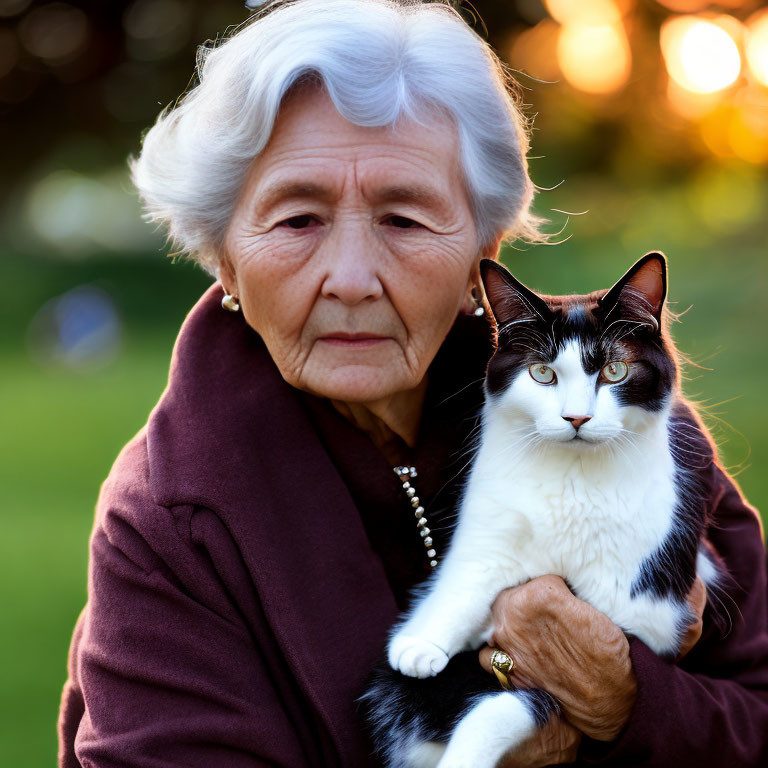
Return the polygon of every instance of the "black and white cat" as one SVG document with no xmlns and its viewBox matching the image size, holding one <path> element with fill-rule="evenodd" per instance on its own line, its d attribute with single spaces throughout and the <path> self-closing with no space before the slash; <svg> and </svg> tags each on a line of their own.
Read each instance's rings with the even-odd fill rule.
<svg viewBox="0 0 768 768">
<path fill-rule="evenodd" d="M 692 616 L 686 598 L 698 572 L 709 587 L 716 584 L 719 571 L 702 540 L 706 519 L 705 490 L 696 470 L 711 463 L 714 447 L 681 395 L 676 354 L 665 327 L 666 261 L 661 253 L 648 253 L 611 288 L 582 296 L 540 296 L 524 286 L 494 261 L 484 260 L 481 269 L 486 295 L 497 325 L 497 346 L 487 370 L 479 443 L 460 503 L 457 522 L 446 555 L 393 630 L 387 649 L 389 668 L 384 663 L 363 698 L 377 747 L 390 767 L 491 768 L 546 723 L 559 704 L 545 691 L 501 691 L 497 681 L 479 667 L 476 650 L 491 638 L 490 607 L 499 591 L 545 574 L 560 575 L 574 592 L 659 654 L 675 657 Z"/>
</svg>

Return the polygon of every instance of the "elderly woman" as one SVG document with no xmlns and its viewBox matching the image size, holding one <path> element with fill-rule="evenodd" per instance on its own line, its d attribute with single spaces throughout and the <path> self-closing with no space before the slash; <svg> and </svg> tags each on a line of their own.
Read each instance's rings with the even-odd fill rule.
<svg viewBox="0 0 768 768">
<path fill-rule="evenodd" d="M 479 303 L 478 262 L 496 256 L 505 237 L 537 238 L 538 220 L 531 214 L 524 125 L 500 62 L 448 3 L 393 0 L 300 0 L 274 4 L 201 58 L 200 82 L 147 133 L 132 173 L 152 219 L 166 223 L 174 240 L 217 278 L 186 317 L 174 349 L 168 386 L 145 426 L 124 448 L 102 488 L 90 543 L 89 600 L 75 627 L 59 722 L 59 764 L 64 768 L 219 768 L 377 765 L 354 703 L 410 590 L 430 571 L 433 548 L 445 550 L 492 345 L 491 326 Z M 503 593 L 494 603 L 497 645 L 515 651 L 521 682 L 556 692 L 565 713 L 509 760 L 510 765 L 757 766 L 768 760 L 768 650 L 764 553 L 758 517 L 718 464 L 711 465 L 711 541 L 732 576 L 722 595 L 733 621 L 729 632 L 721 633 L 704 610 L 702 626 L 691 628 L 688 656 L 675 665 L 661 659 L 569 592 L 562 580 L 547 576 Z M 393 466 L 414 465 L 433 540 L 425 547 Z"/>
</svg>

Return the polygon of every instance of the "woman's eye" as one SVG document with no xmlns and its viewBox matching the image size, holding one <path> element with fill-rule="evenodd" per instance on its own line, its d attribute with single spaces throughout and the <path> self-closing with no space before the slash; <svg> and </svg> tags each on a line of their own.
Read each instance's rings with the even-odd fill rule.
<svg viewBox="0 0 768 768">
<path fill-rule="evenodd" d="M 628 364 L 624 361 L 612 361 L 604 366 L 601 371 L 603 378 L 612 383 L 616 383 L 623 380 L 628 374 Z"/>
<path fill-rule="evenodd" d="M 406 217 L 397 215 L 393 215 L 387 218 L 395 227 L 400 228 L 409 228 L 422 226 L 418 222 Z"/>
<path fill-rule="evenodd" d="M 554 371 L 550 366 L 538 363 L 530 366 L 529 368 L 529 372 L 532 378 L 537 382 L 541 384 L 547 385 L 556 383 L 556 376 Z"/>
<path fill-rule="evenodd" d="M 290 217 L 283 221 L 279 222 L 277 226 L 286 226 L 295 229 L 302 229 L 306 228 L 315 220 L 313 215 L 307 214 Z"/>
</svg>

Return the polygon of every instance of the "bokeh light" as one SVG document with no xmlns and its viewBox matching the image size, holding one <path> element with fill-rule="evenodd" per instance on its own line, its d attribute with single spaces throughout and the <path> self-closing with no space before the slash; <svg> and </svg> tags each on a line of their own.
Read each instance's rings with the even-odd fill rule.
<svg viewBox="0 0 768 768">
<path fill-rule="evenodd" d="M 19 58 L 19 47 L 15 36 L 12 30 L 4 27 L 0 29 L 0 80 L 13 70 L 17 63 Z"/>
<path fill-rule="evenodd" d="M 691 120 L 699 120 L 717 107 L 720 102 L 720 96 L 717 92 L 707 93 L 700 93 L 689 90 L 680 85 L 675 79 L 669 77 L 667 85 L 667 98 L 674 111 L 685 118 Z"/>
<path fill-rule="evenodd" d="M 571 0 L 546 0 L 545 5 L 551 16 L 562 25 L 577 24 L 600 26 L 620 21 L 621 17 L 619 9 L 613 0 L 580 0 L 576 3 Z"/>
<path fill-rule="evenodd" d="M 95 252 L 137 250 L 151 246 L 154 240 L 152 233 L 141 220 L 137 197 L 131 190 L 125 170 L 107 172 L 98 176 L 88 176 L 69 170 L 58 170 L 47 175 L 32 187 L 26 203 L 26 220 L 31 231 L 59 255 L 83 258 Z"/>
<path fill-rule="evenodd" d="M 709 4 L 709 0 L 657 0 L 659 4 L 672 11 L 679 13 L 695 13 L 704 10 Z"/>
<path fill-rule="evenodd" d="M 147 61 L 159 60 L 165 58 L 179 50 L 188 40 L 190 29 L 188 8 L 179 0 L 136 0 L 126 10 L 123 17 L 123 25 L 126 32 L 128 50 L 132 58 Z"/>
<path fill-rule="evenodd" d="M 23 17 L 19 25 L 19 36 L 25 48 L 34 56 L 54 65 L 67 63 L 75 58 L 85 49 L 89 34 L 89 22 L 84 12 L 78 8 L 64 3 L 55 2 L 39 7 Z"/>
<path fill-rule="evenodd" d="M 122 325 L 113 300 L 106 292 L 93 285 L 81 285 L 46 302 L 33 317 L 27 331 L 27 344 L 30 357 L 42 366 L 60 366 L 72 369 L 90 369 L 106 365 L 116 357 L 120 349 L 122 334 Z"/>
<path fill-rule="evenodd" d="M 6 18 L 18 15 L 24 11 L 31 4 L 31 0 L 0 0 L 0 18 Z"/>
<path fill-rule="evenodd" d="M 557 43 L 557 60 L 566 79 L 575 87 L 582 91 L 593 94 L 608 94 L 616 91 L 626 84 L 631 70 L 631 54 L 626 34 L 621 23 L 595 25 L 583 23 L 573 23 L 562 26 Z"/>
<path fill-rule="evenodd" d="M 746 55 L 750 69 L 756 78 L 764 85 L 768 86 L 768 8 L 753 15 L 746 23 Z"/>
<path fill-rule="evenodd" d="M 556 48 L 559 31 L 559 25 L 551 19 L 547 18 L 542 20 L 532 27 L 514 36 L 509 48 L 508 60 L 515 63 L 515 67 L 523 70 L 537 78 L 551 82 L 560 78 L 561 72 L 557 60 Z"/>
<path fill-rule="evenodd" d="M 552 18 L 560 24 L 556 44 L 556 58 L 560 71 L 570 85 L 586 93 L 603 95 L 616 92 L 626 84 L 631 70 L 631 55 L 629 43 L 622 21 L 622 10 L 614 0 L 586 0 L 576 3 L 569 0 L 546 0 L 546 7 Z"/>
<path fill-rule="evenodd" d="M 660 37 L 661 48 L 669 75 L 683 88 L 694 93 L 712 93 L 726 88 L 735 82 L 741 70 L 741 57 L 735 41 L 722 26 L 697 16 L 680 16 L 669 19 L 662 25 Z"/>
<path fill-rule="evenodd" d="M 741 89 L 734 100 L 731 118 L 728 128 L 730 144 L 736 156 L 751 163 L 768 163 L 768 101 L 765 89 L 757 84 L 750 84 Z"/>
</svg>

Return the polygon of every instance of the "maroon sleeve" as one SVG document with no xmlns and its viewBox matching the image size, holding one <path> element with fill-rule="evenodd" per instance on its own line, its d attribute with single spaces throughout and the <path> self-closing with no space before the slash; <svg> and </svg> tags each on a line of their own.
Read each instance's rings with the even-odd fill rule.
<svg viewBox="0 0 768 768">
<path fill-rule="evenodd" d="M 699 643 L 677 666 L 660 658 L 638 639 L 630 639 L 630 653 L 638 683 L 638 696 L 630 720 L 616 741 L 604 744 L 585 738 L 580 754 L 583 764 L 626 768 L 666 766 L 677 768 L 757 768 L 768 764 L 768 605 L 766 581 L 766 557 L 760 521 L 756 511 L 746 503 L 735 484 L 719 466 L 715 465 L 714 515 L 707 535 L 729 572 L 721 589 L 710 591 L 710 606 L 705 614 L 705 628 Z M 714 612 L 724 616 L 727 609 L 728 619 L 723 629 L 713 620 Z"/>
<path fill-rule="evenodd" d="M 109 514 L 95 525 L 90 544 L 89 600 L 78 621 L 70 652 L 70 677 L 64 689 L 59 725 L 59 765 L 63 768 L 249 768 L 264 766 L 300 767 L 315 764 L 311 743 L 301 743 L 306 726 L 296 722 L 264 649 L 255 634 L 248 595 L 236 595 L 250 581 L 238 575 L 239 554 L 230 537 L 222 535 L 220 520 L 207 510 L 154 508 L 142 511 L 152 523 L 141 535 L 122 518 Z M 178 525 L 207 546 L 193 547 L 174 531 Z M 160 554 L 146 542 L 159 530 L 166 542 Z"/>
</svg>

